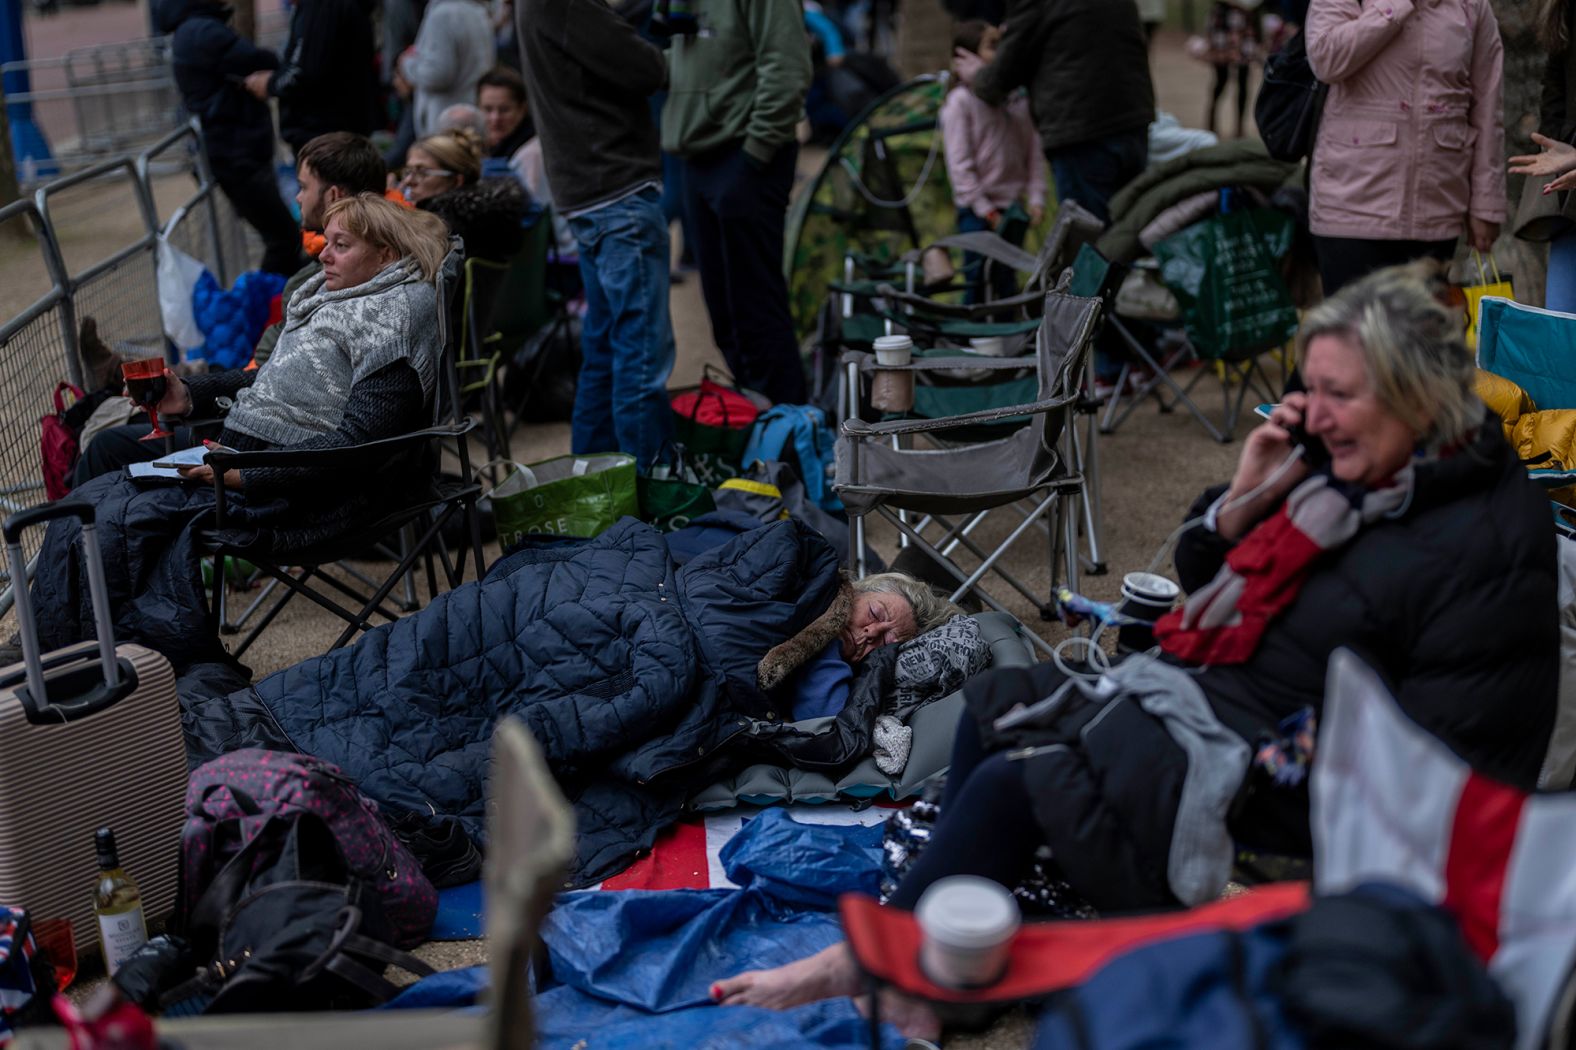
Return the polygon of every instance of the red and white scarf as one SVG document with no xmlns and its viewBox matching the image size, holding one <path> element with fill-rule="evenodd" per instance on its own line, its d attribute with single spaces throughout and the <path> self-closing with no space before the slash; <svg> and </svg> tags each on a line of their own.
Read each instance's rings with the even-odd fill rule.
<svg viewBox="0 0 1576 1050">
<path fill-rule="evenodd" d="M 1252 529 L 1229 553 L 1215 578 L 1155 624 L 1154 633 L 1163 651 L 1195 664 L 1239 664 L 1251 659 L 1267 626 L 1294 601 L 1317 558 L 1325 552 L 1341 548 L 1367 525 L 1408 505 L 1416 475 L 1410 462 L 1384 487 L 1345 493 L 1323 472 L 1309 477 L 1291 492 L 1280 509 Z"/>
</svg>

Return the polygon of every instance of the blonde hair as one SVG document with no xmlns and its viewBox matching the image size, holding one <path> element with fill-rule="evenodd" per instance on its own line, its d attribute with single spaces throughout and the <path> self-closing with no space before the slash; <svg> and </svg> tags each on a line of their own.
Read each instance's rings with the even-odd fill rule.
<svg viewBox="0 0 1576 1050">
<path fill-rule="evenodd" d="M 423 150 L 445 169 L 463 178 L 466 183 L 473 183 L 480 178 L 483 156 L 482 140 L 472 129 L 462 126 L 456 126 L 417 141 L 412 148 Z"/>
<path fill-rule="evenodd" d="M 325 212 L 324 225 L 337 218 L 342 229 L 379 249 L 393 250 L 399 258 L 410 258 L 420 269 L 425 280 L 433 280 L 449 250 L 449 234 L 443 220 L 431 213 L 404 207 L 373 193 L 362 193 L 354 196 L 342 198 L 330 205 Z"/>
<path fill-rule="evenodd" d="M 1298 357 L 1305 368 L 1308 344 L 1319 335 L 1347 337 L 1359 347 L 1376 397 L 1431 451 L 1462 443 L 1482 422 L 1485 408 L 1474 392 L 1475 361 L 1464 341 L 1462 316 L 1440 303 L 1433 290 L 1441 281 L 1441 265 L 1429 259 L 1377 271 L 1346 287 L 1307 314 L 1297 336 Z"/>
<path fill-rule="evenodd" d="M 954 617 L 962 614 L 962 610 L 948 599 L 942 597 L 926 583 L 898 571 L 869 575 L 851 583 L 855 592 L 891 594 L 903 598 L 913 611 L 917 635 L 926 633 Z"/>
</svg>

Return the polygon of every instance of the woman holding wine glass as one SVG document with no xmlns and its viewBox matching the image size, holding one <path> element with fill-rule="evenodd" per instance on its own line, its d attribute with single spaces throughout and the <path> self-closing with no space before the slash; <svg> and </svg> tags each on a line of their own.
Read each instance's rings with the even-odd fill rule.
<svg viewBox="0 0 1576 1050">
<path fill-rule="evenodd" d="M 326 213 L 323 271 L 299 288 L 286 307 L 283 334 L 268 361 L 256 371 L 228 371 L 183 378 L 161 368 L 166 390 L 152 408 L 160 417 L 224 417 L 219 442 L 238 451 L 329 449 L 410 433 L 431 423 L 440 357 L 435 277 L 450 244 L 440 219 L 365 193 L 338 201 Z M 214 502 L 212 467 L 183 468 L 188 483 L 150 483 L 119 472 L 93 479 L 72 494 L 96 506 L 118 638 L 147 645 L 165 654 L 178 669 L 197 661 L 226 659 L 207 609 L 192 528 L 211 527 Z M 238 494 L 227 503 L 227 524 L 237 525 L 235 540 L 268 551 L 294 550 L 346 534 L 410 500 L 410 484 L 429 485 L 430 473 L 401 462 L 354 477 L 299 468 L 229 470 L 222 481 Z M 92 637 L 92 624 L 79 581 L 87 577 L 73 565 L 78 527 L 74 519 L 54 522 L 48 529 L 31 590 L 46 651 Z"/>
</svg>

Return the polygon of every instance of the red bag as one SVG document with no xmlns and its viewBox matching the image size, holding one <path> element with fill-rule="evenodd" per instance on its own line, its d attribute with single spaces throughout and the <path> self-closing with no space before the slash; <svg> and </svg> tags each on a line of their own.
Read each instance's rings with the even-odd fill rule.
<svg viewBox="0 0 1576 1050">
<path fill-rule="evenodd" d="M 41 417 L 41 455 L 42 473 L 47 499 L 53 501 L 65 496 L 71 490 L 71 476 L 80 454 L 78 435 L 64 420 L 64 414 L 71 405 L 85 397 L 84 391 L 72 384 L 63 381 L 58 383 L 53 396 L 55 415 Z"/>
<path fill-rule="evenodd" d="M 671 402 L 674 413 L 683 419 L 702 425 L 737 430 L 751 428 L 761 411 L 751 399 L 742 393 L 724 386 L 708 378 L 703 378 L 698 388 L 674 394 Z"/>
</svg>

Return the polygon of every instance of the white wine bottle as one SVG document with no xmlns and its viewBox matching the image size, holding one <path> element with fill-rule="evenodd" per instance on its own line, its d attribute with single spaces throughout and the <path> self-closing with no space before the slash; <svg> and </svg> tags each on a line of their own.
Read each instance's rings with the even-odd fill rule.
<svg viewBox="0 0 1576 1050">
<path fill-rule="evenodd" d="M 112 976 L 130 956 L 148 940 L 140 891 L 135 881 L 122 869 L 113 831 L 106 826 L 96 831 L 95 842 L 100 872 L 94 891 L 94 909 L 98 924 L 102 950 L 107 972 Z"/>
</svg>

